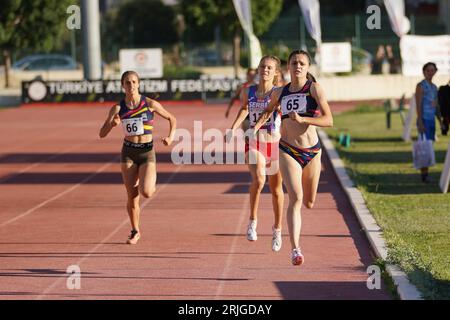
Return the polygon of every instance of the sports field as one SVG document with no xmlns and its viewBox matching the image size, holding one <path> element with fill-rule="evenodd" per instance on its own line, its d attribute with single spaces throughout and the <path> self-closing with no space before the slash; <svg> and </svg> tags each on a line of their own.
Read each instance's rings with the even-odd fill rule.
<svg viewBox="0 0 450 320">
<path fill-rule="evenodd" d="M 316 206 L 313 210 L 303 209 L 303 226 L 301 242 L 306 262 L 299 268 L 290 264 L 290 247 L 285 220 L 283 224 L 283 247 L 277 254 L 271 251 L 272 208 L 270 195 L 266 188 L 261 198 L 258 229 L 261 237 L 254 243 L 247 242 L 245 235 L 249 206 L 248 188 L 250 177 L 246 165 L 174 165 L 171 160 L 171 148 L 163 146 L 159 139 L 169 131 L 165 120 L 157 117 L 155 127 L 155 145 L 157 156 L 157 191 L 151 200 L 144 200 L 141 221 L 142 238 L 136 246 L 125 245 L 130 228 L 125 206 L 126 196 L 120 173 L 119 154 L 123 135 L 117 128 L 104 140 L 98 139 L 98 132 L 109 108 L 85 106 L 75 107 L 31 107 L 9 108 L 0 111 L 0 274 L 0 299 L 291 299 L 391 299 L 384 286 L 379 290 L 369 290 L 366 285 L 368 266 L 374 263 L 369 245 L 325 155 Z M 224 131 L 233 120 L 223 118 L 225 105 L 201 105 L 165 104 L 166 108 L 178 118 L 178 127 L 193 131 L 194 121 L 202 121 L 203 130 L 214 128 Z M 70 286 L 72 278 L 66 271 L 69 266 L 77 266 L 81 272 L 79 289 Z"/>
</svg>

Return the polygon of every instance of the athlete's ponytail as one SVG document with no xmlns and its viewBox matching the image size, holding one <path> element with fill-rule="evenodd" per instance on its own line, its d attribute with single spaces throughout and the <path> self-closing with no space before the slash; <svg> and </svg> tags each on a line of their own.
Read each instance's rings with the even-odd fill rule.
<svg viewBox="0 0 450 320">
<path fill-rule="evenodd" d="M 308 72 L 306 77 L 307 79 L 308 80 L 313 82 L 317 82 L 317 81 L 314 76 L 310 73 Z"/>
</svg>

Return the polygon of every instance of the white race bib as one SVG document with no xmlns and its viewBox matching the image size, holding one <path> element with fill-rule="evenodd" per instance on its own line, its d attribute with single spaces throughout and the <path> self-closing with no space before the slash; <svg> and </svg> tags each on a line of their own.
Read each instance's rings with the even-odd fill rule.
<svg viewBox="0 0 450 320">
<path fill-rule="evenodd" d="M 261 116 L 264 112 L 264 110 L 260 110 L 262 111 L 257 111 L 249 112 L 250 122 L 251 127 L 254 127 Z M 275 126 L 275 116 L 273 112 L 270 117 L 267 121 L 263 126 L 268 126 L 272 127 Z"/>
<path fill-rule="evenodd" d="M 126 136 L 132 136 L 143 135 L 144 133 L 143 119 L 140 116 L 139 118 L 135 118 L 125 119 L 122 120 L 122 125 L 124 132 Z"/>
<path fill-rule="evenodd" d="M 291 112 L 300 113 L 298 114 L 305 113 L 306 113 L 307 102 L 305 94 L 291 94 L 282 98 L 281 105 L 282 115 L 285 115 L 290 113 Z"/>
<path fill-rule="evenodd" d="M 259 111 L 255 111 L 249 112 L 250 121 L 250 125 L 253 127 L 254 127 L 260 117 L 264 111 L 265 110 L 257 110 Z"/>
</svg>

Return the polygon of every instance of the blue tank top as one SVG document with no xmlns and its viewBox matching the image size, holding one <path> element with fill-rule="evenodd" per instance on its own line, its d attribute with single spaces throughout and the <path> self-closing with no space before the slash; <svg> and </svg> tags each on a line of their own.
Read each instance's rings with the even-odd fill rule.
<svg viewBox="0 0 450 320">
<path fill-rule="evenodd" d="M 133 109 L 128 108 L 124 100 L 120 100 L 120 107 L 119 116 L 122 121 L 129 119 L 134 119 L 141 118 L 143 126 L 143 134 L 152 134 L 153 128 L 154 116 L 154 112 L 151 111 L 148 105 L 146 96 L 141 95 L 141 99 L 138 108 Z"/>
<path fill-rule="evenodd" d="M 434 120 L 436 113 L 436 107 L 432 105 L 434 101 L 436 104 L 437 98 L 437 92 L 438 94 L 437 86 L 428 82 L 427 80 L 424 80 L 420 82 L 423 91 L 422 102 L 422 118 L 428 120 Z"/>
<path fill-rule="evenodd" d="M 320 115 L 319 107 L 315 99 L 312 97 L 311 92 L 312 81 L 308 80 L 305 84 L 302 89 L 296 92 L 289 92 L 290 83 L 284 86 L 283 90 L 279 98 L 279 102 L 281 106 L 282 118 L 283 119 L 289 118 L 289 113 L 294 111 L 303 117 L 316 117 Z"/>
<path fill-rule="evenodd" d="M 257 97 L 257 93 L 258 85 L 251 85 L 248 90 L 248 105 L 250 121 L 250 125 L 253 129 L 261 115 L 269 105 L 271 100 L 271 94 L 277 87 L 274 86 L 264 97 L 260 98 Z M 272 132 L 275 131 L 279 131 L 280 126 L 281 122 L 278 111 L 274 111 L 270 118 L 261 128 Z"/>
</svg>

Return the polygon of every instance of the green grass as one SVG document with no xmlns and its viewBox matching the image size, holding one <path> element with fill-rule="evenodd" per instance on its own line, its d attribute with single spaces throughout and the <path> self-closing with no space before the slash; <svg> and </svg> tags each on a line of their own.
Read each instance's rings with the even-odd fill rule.
<svg viewBox="0 0 450 320">
<path fill-rule="evenodd" d="M 450 194 L 442 194 L 439 187 L 439 181 L 449 141 L 449 137 L 439 135 L 439 141 L 435 143 L 436 159 L 437 164 L 430 169 L 431 184 L 423 184 L 420 180 L 419 171 L 412 167 L 412 143 L 402 141 L 402 126 L 398 115 L 393 113 L 391 129 L 386 129 L 385 113 L 379 108 L 365 105 L 359 107 L 354 111 L 334 116 L 334 128 L 325 130 L 333 141 L 346 166 L 348 172 L 365 198 L 368 207 L 383 230 L 389 253 L 387 262 L 399 265 L 421 292 L 426 299 L 450 299 Z M 341 147 L 337 142 L 340 132 L 350 133 L 352 140 L 351 146 L 347 148 Z M 412 133 L 415 140 L 416 134 L 415 127 Z"/>
</svg>

